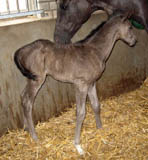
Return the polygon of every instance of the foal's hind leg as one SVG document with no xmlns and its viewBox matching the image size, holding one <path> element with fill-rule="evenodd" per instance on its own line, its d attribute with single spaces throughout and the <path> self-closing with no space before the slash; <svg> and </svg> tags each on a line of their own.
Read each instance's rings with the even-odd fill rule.
<svg viewBox="0 0 148 160">
<path fill-rule="evenodd" d="M 96 87 L 96 83 L 92 85 L 91 85 L 88 91 L 88 95 L 91 103 L 92 108 L 94 112 L 96 121 L 96 126 L 97 128 L 101 128 L 102 126 L 101 120 L 100 117 L 100 106 L 97 95 Z"/>
<path fill-rule="evenodd" d="M 80 137 L 82 125 L 83 121 L 85 117 L 85 110 L 86 98 L 88 90 L 88 88 L 89 87 L 80 85 L 80 87 L 76 88 L 76 100 L 77 110 L 76 115 L 77 113 L 76 122 L 75 137 L 75 142 L 74 140 L 75 146 L 76 148 L 80 155 L 81 153 L 81 155 L 84 154 L 83 150 L 80 145 Z"/>
<path fill-rule="evenodd" d="M 38 91 L 41 87 L 45 79 L 45 75 L 44 77 L 40 78 L 39 77 L 37 81 L 29 80 L 28 81 L 28 82 L 22 94 L 22 103 L 24 118 L 24 125 L 26 125 L 27 129 L 34 140 L 37 140 L 37 136 L 35 130 L 32 118 L 32 109 L 34 101 Z"/>
</svg>

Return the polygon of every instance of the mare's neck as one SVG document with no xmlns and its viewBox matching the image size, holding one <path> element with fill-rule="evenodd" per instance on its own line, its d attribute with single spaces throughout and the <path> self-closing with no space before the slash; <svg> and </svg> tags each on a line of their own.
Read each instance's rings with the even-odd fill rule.
<svg viewBox="0 0 148 160">
<path fill-rule="evenodd" d="M 87 44 L 91 45 L 92 47 L 97 49 L 97 53 L 99 56 L 99 57 L 102 61 L 106 61 L 108 58 L 113 48 L 115 43 L 118 39 L 118 32 L 116 24 L 112 25 L 111 24 L 107 24 L 103 26 L 104 27 L 100 29 L 95 35 Z"/>
</svg>

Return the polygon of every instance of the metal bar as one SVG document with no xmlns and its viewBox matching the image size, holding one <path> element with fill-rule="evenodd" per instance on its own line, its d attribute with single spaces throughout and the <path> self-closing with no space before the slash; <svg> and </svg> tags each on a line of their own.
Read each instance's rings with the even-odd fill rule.
<svg viewBox="0 0 148 160">
<path fill-rule="evenodd" d="M 36 9 L 38 9 L 38 0 L 35 0 L 36 5 Z"/>
<path fill-rule="evenodd" d="M 28 10 L 29 12 L 29 5 L 28 0 L 26 0 L 27 11 Z"/>
<path fill-rule="evenodd" d="M 44 12 L 43 10 L 37 10 L 35 11 L 22 12 L 18 13 L 3 15 L 0 15 L 0 19 L 14 18 L 16 17 L 27 16 L 31 15 L 40 14 Z"/>
<path fill-rule="evenodd" d="M 10 1 L 6 0 L 7 10 L 10 15 L 10 11 L 9 2 Z"/>
<path fill-rule="evenodd" d="M 47 0 L 43 0 L 45 1 L 41 1 L 38 3 L 44 3 L 49 2 L 50 3 L 51 2 L 55 2 L 55 0 L 49 0 L 51 1 Z"/>
<path fill-rule="evenodd" d="M 19 2 L 20 1 L 16 0 L 17 8 L 18 14 L 20 12 L 19 3 Z"/>
</svg>

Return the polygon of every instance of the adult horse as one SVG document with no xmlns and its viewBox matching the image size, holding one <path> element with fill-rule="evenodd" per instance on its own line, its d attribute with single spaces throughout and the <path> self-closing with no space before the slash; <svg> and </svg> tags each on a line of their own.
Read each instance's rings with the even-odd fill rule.
<svg viewBox="0 0 148 160">
<path fill-rule="evenodd" d="M 58 2 L 57 17 L 55 30 L 54 37 L 55 42 L 59 44 L 67 44 L 71 42 L 71 39 L 78 30 L 89 18 L 94 11 L 99 10 L 105 10 L 109 15 L 113 13 L 114 11 L 118 10 L 124 13 L 128 12 L 132 13 L 131 18 L 142 24 L 145 28 L 148 33 L 148 0 L 58 0 Z"/>
</svg>

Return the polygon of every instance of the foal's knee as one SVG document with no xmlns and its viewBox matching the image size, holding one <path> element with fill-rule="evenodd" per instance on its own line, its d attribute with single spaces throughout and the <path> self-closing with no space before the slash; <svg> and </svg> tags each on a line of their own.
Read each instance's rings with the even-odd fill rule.
<svg viewBox="0 0 148 160">
<path fill-rule="evenodd" d="M 93 106 L 92 107 L 95 113 L 99 113 L 100 111 L 100 104 L 98 102 L 97 104 L 95 103 L 91 105 Z"/>
</svg>

